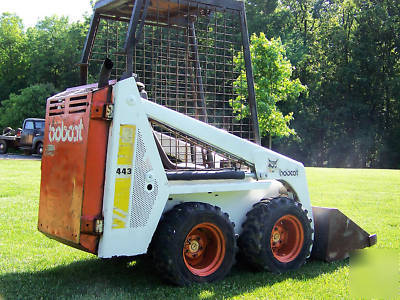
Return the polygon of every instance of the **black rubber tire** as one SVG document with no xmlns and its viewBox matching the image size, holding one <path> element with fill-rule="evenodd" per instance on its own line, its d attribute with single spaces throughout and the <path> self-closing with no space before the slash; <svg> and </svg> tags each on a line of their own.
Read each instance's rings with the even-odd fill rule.
<svg viewBox="0 0 400 300">
<path fill-rule="evenodd" d="M 252 266 L 258 270 L 267 270 L 276 273 L 282 273 L 299 268 L 304 264 L 309 256 L 312 243 L 312 235 L 313 231 L 311 227 L 312 220 L 307 216 L 307 210 L 303 210 L 301 204 L 285 197 L 280 197 L 269 200 L 263 200 L 255 204 L 253 208 L 247 214 L 247 220 L 242 224 L 243 230 L 238 240 L 240 255 Z M 272 251 L 271 240 L 274 227 L 276 222 L 287 215 L 296 218 L 303 229 L 303 238 L 298 247 L 299 253 L 291 260 L 287 262 L 283 262 L 277 259 Z"/>
<path fill-rule="evenodd" d="M 6 141 L 4 140 L 0 140 L 0 154 L 4 154 L 8 152 L 7 151 L 8 146 Z"/>
<path fill-rule="evenodd" d="M 174 284 L 182 286 L 189 285 L 194 283 L 213 282 L 224 278 L 230 271 L 235 262 L 235 258 L 237 250 L 235 234 L 234 233 L 234 224 L 230 222 L 228 214 L 222 212 L 220 208 L 208 204 L 196 202 L 188 202 L 177 205 L 163 216 L 153 237 L 149 250 L 151 256 L 154 262 L 154 266 L 164 279 Z M 196 275 L 186 266 L 183 253 L 187 236 L 197 225 L 206 223 L 211 224 L 217 228 L 222 233 L 225 244 L 225 254 L 220 257 L 221 263 L 214 272 L 206 276 L 200 276 Z"/>
<path fill-rule="evenodd" d="M 43 152 L 43 144 L 42 142 L 38 142 L 35 149 L 35 153 L 41 156 L 42 156 Z"/>
</svg>

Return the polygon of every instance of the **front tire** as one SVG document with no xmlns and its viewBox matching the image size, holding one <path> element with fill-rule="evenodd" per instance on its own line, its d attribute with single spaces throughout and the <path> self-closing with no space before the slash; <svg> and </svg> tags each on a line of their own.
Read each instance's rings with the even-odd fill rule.
<svg viewBox="0 0 400 300">
<path fill-rule="evenodd" d="M 243 230 L 238 241 L 240 250 L 242 255 L 251 265 L 260 270 L 265 269 L 275 273 L 282 273 L 296 269 L 303 265 L 310 254 L 310 250 L 312 243 L 312 236 L 311 219 L 308 218 L 307 211 L 302 209 L 302 204 L 285 197 L 279 197 L 271 200 L 263 200 L 258 203 L 248 212 L 246 220 L 243 225 Z"/>
<path fill-rule="evenodd" d="M 229 272 L 235 261 L 236 249 L 236 243 L 233 226 L 229 219 L 228 214 L 221 212 L 220 208 L 209 204 L 190 202 L 177 205 L 164 215 L 157 229 L 150 246 L 150 251 L 156 267 L 161 275 L 170 282 L 181 286 L 204 282 L 212 282 L 224 278 Z"/>
<path fill-rule="evenodd" d="M 8 146 L 6 141 L 4 140 L 0 140 L 0 154 L 5 154 L 7 151 Z"/>
</svg>

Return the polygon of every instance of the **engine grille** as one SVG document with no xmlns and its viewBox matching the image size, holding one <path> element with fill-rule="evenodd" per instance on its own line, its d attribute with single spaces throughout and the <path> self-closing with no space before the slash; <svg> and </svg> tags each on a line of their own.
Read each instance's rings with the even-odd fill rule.
<svg viewBox="0 0 400 300">
<path fill-rule="evenodd" d="M 130 227 L 133 228 L 146 226 L 148 220 L 158 194 L 158 184 L 156 180 L 152 180 L 148 175 L 151 171 L 152 167 L 148 159 L 146 159 L 146 150 L 140 130 L 138 130 L 137 145 L 136 149 L 135 167 L 133 181 L 133 190 L 131 202 Z"/>
<path fill-rule="evenodd" d="M 49 99 L 48 112 L 49 116 L 53 116 L 67 114 L 72 114 L 85 113 L 87 110 L 89 105 L 88 94 L 81 95 L 77 96 L 73 96 L 66 94 L 61 93 Z"/>
</svg>

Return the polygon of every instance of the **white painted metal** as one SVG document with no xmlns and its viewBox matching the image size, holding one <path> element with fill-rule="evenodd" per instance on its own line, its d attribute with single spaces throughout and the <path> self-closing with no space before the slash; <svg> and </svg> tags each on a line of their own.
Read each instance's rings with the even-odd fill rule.
<svg viewBox="0 0 400 300">
<path fill-rule="evenodd" d="M 114 110 L 114 117 L 110 129 L 107 153 L 105 188 L 103 203 L 104 227 L 104 231 L 99 244 L 98 257 L 107 257 L 127 255 L 134 255 L 146 253 L 153 234 L 157 226 L 169 194 L 167 178 L 154 141 L 151 127 L 146 116 L 143 112 L 139 101 L 140 97 L 134 79 L 121 81 L 114 86 L 114 97 L 115 101 Z M 157 182 L 158 186 L 158 194 L 155 202 L 147 222 L 146 226 L 133 228 L 128 224 L 126 228 L 120 229 L 112 229 L 112 220 L 114 205 L 114 198 L 117 160 L 118 154 L 119 136 L 120 124 L 129 125 L 135 125 L 138 131 L 140 130 L 146 149 L 145 159 L 149 161 L 152 167 L 152 172 L 146 177 L 152 177 L 152 183 Z M 135 199 L 132 199 L 132 188 L 136 179 L 132 176 L 130 192 L 130 200 L 128 217 L 131 213 L 132 204 Z M 132 164 L 134 170 L 135 168 L 134 164 L 137 152 L 135 151 Z M 137 149 L 138 134 L 136 134 L 136 141 L 134 149 Z"/>
<path fill-rule="evenodd" d="M 242 230 L 242 224 L 245 220 L 246 214 L 252 207 L 256 203 L 265 198 L 275 197 L 279 196 L 279 190 L 282 186 L 278 181 L 272 180 L 241 182 L 233 182 L 221 183 L 216 180 L 212 183 L 199 183 L 199 187 L 194 190 L 195 184 L 189 189 L 194 192 L 188 192 L 188 190 L 184 190 L 185 182 L 171 188 L 170 192 L 176 192 L 183 191 L 180 193 L 171 193 L 165 209 L 165 212 L 181 202 L 201 202 L 219 206 L 223 212 L 228 213 L 230 219 L 235 225 L 234 229 L 236 234 L 240 234 Z M 179 186 L 179 190 L 175 188 Z"/>
<path fill-rule="evenodd" d="M 133 77 L 117 83 L 114 88 L 114 117 L 111 128 L 108 147 L 106 177 L 103 209 L 104 215 L 104 233 L 100 239 L 99 250 L 99 257 L 109 257 L 119 255 L 136 255 L 146 253 L 149 244 L 163 212 L 181 202 L 196 201 L 208 203 L 219 206 L 223 211 L 228 213 L 232 221 L 236 224 L 235 231 L 239 234 L 246 214 L 253 204 L 266 197 L 278 196 L 282 181 L 292 191 L 308 212 L 309 218 L 313 220 L 304 166 L 298 162 L 197 120 L 141 98 Z M 148 119 L 152 119 L 206 143 L 224 152 L 244 160 L 254 166 L 255 175 L 248 174 L 244 180 L 168 181 L 156 146 Z M 149 176 L 153 178 L 153 183 L 157 182 L 158 190 L 156 199 L 150 208 L 151 212 L 145 226 L 141 227 L 116 229 L 112 229 L 112 218 L 114 206 L 115 172 L 117 163 L 119 136 L 119 129 L 121 124 L 126 125 L 134 125 L 141 134 L 146 150 L 145 157 L 152 169 L 146 176 L 145 183 Z M 129 215 L 131 215 L 132 203 L 142 199 L 134 199 L 133 190 L 141 179 L 133 176 L 130 191 Z M 135 153 L 132 164 L 135 170 Z M 135 144 L 135 152 L 138 148 Z M 136 144 L 138 138 L 136 134 Z"/>
</svg>

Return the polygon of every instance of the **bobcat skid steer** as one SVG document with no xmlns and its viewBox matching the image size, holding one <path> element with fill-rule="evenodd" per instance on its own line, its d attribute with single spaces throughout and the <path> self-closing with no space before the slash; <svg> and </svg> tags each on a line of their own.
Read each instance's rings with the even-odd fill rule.
<svg viewBox="0 0 400 300">
<path fill-rule="evenodd" d="M 199 282 L 210 282 L 224 278 L 234 264 L 237 250 L 253 267 L 279 273 L 299 268 L 311 254 L 320 259 L 330 261 L 347 258 L 351 250 L 367 247 L 376 243 L 376 235 L 371 236 L 337 210 L 311 206 L 304 167 L 301 163 L 260 146 L 244 2 L 229 0 L 212 1 L 208 0 L 103 0 L 97 2 L 82 56 L 81 67 L 82 86 L 68 89 L 48 99 L 47 104 L 38 229 L 48 237 L 104 258 L 150 254 L 159 273 L 174 284 L 183 285 Z M 104 60 L 98 84 L 87 84 L 87 77 L 98 69 Z M 248 81 L 236 82 L 239 72 L 246 72 Z M 238 52 L 243 52 L 244 64 L 237 64 L 235 58 Z M 248 92 L 246 97 L 237 94 L 242 86 Z"/>
</svg>

